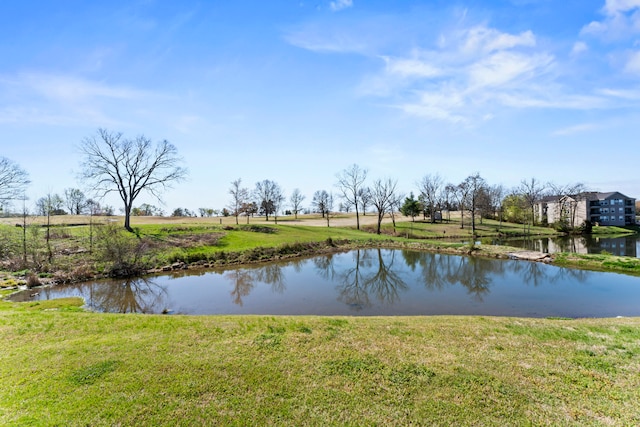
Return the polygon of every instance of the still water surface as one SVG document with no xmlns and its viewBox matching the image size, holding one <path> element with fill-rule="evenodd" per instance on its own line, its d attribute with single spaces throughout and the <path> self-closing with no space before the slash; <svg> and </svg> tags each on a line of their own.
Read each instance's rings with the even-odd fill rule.
<svg viewBox="0 0 640 427">
<path fill-rule="evenodd" d="M 541 237 L 519 238 L 493 241 L 492 243 L 505 245 L 547 253 L 567 252 L 574 253 L 596 254 L 605 252 L 614 255 L 640 258 L 640 235 L 636 234 L 629 235 L 614 237 L 604 237 L 591 235 L 579 236 L 545 237 Z"/>
<path fill-rule="evenodd" d="M 129 313 L 222 314 L 353 315 L 483 315 L 545 317 L 551 316 L 582 317 L 640 316 L 640 278 L 620 274 L 583 271 L 524 261 L 486 259 L 401 250 L 367 249 L 300 260 L 257 266 L 211 271 L 191 272 L 121 281 L 100 281 L 42 289 L 36 297 L 31 290 L 18 294 L 13 299 L 48 299 L 78 295 L 85 299 L 87 308 L 95 311 Z"/>
</svg>

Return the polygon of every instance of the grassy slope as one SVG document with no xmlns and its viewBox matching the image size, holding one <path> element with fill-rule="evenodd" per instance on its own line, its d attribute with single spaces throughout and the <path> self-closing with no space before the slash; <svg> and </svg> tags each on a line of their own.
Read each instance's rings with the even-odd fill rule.
<svg viewBox="0 0 640 427">
<path fill-rule="evenodd" d="M 0 338 L 4 346 L 0 354 L 0 425 L 305 425 L 525 425 L 529 424 L 638 425 L 640 420 L 637 404 L 640 399 L 640 319 L 568 320 L 465 317 L 387 317 L 361 318 L 327 317 L 115 315 L 74 312 L 72 300 L 42 303 L 0 303 Z"/>
</svg>

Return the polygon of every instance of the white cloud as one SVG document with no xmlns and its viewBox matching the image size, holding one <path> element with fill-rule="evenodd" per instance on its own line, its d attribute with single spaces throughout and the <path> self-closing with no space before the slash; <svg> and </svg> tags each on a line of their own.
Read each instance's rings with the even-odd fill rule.
<svg viewBox="0 0 640 427">
<path fill-rule="evenodd" d="M 149 97 L 149 93 L 122 86 L 110 85 L 103 82 L 98 82 L 72 76 L 38 73 L 25 73 L 14 76 L 0 78 L 0 114 L 0 122 L 9 123 L 41 123 L 51 125 L 62 125 L 94 123 L 100 125 L 118 123 L 117 119 L 110 117 L 108 112 L 111 100 L 132 102 Z"/>
<path fill-rule="evenodd" d="M 486 57 L 469 66 L 469 81 L 472 86 L 481 88 L 490 87 L 503 86 L 516 80 L 526 79 L 544 71 L 545 68 L 552 63 L 553 57 L 547 54 L 527 55 L 519 53 L 505 51 L 501 51 Z"/>
<path fill-rule="evenodd" d="M 640 33 L 640 0 L 606 0 L 605 4 L 602 10 L 605 18 L 601 21 L 593 21 L 583 27 L 581 31 L 581 35 L 590 35 L 604 38 L 609 41 L 626 39 L 636 34 Z"/>
<path fill-rule="evenodd" d="M 381 67 L 362 78 L 359 90 L 360 95 L 378 97 L 386 105 L 414 116 L 470 126 L 497 117 L 512 109 L 557 109 L 582 111 L 637 105 L 636 100 L 624 99 L 597 90 L 599 81 L 616 91 L 616 77 L 623 68 L 619 65 L 613 73 L 592 80 L 597 68 L 574 70 L 575 64 L 569 57 L 581 55 L 581 66 L 588 61 L 615 60 L 626 66 L 627 73 L 640 73 L 640 55 L 601 55 L 595 42 L 593 48 L 583 40 L 575 41 L 570 51 L 560 51 L 565 56 L 559 56 L 548 41 L 541 45 L 532 30 L 509 32 L 483 24 L 468 24 L 469 19 L 464 13 L 455 23 L 428 30 L 430 44 L 418 43 L 403 53 L 395 43 L 373 42 L 373 26 L 326 27 L 305 25 L 299 34 L 291 33 L 288 41 L 302 47 L 318 51 L 346 52 L 381 59 Z M 621 11 L 640 11 L 633 3 L 610 4 L 611 10 Z M 606 23 L 593 23 L 594 28 Z"/>
<path fill-rule="evenodd" d="M 575 43 L 574 44 L 572 48 L 571 53 L 572 56 L 576 56 L 588 51 L 589 49 L 588 45 L 585 42 L 579 41 Z"/>
<path fill-rule="evenodd" d="M 640 51 L 635 51 L 630 54 L 624 69 L 625 72 L 640 77 Z"/>
<path fill-rule="evenodd" d="M 511 99 L 524 99 L 529 101 L 527 107 L 536 106 L 537 90 L 544 85 L 534 83 L 545 76 L 554 65 L 554 57 L 550 54 L 536 50 L 536 38 L 530 30 L 514 35 L 484 26 L 475 26 L 445 34 L 440 34 L 435 48 L 431 50 L 413 51 L 406 57 L 383 57 L 385 68 L 377 78 L 369 78 L 367 83 L 376 82 L 368 87 L 370 95 L 395 98 L 394 106 L 411 115 L 459 124 L 471 124 L 493 118 L 498 110 L 507 105 Z"/>
<path fill-rule="evenodd" d="M 348 30 L 340 30 L 330 31 L 325 28 L 318 25 L 311 25 L 291 30 L 284 35 L 284 39 L 289 43 L 300 48 L 317 52 L 340 53 L 365 53 L 369 49 L 368 44 L 355 34 Z"/>
<path fill-rule="evenodd" d="M 483 26 L 478 26 L 467 30 L 464 43 L 461 48 L 462 51 L 468 53 L 479 53 L 477 52 L 488 53 L 509 49 L 520 46 L 535 46 L 536 42 L 535 38 L 532 32 L 528 31 L 515 35 L 501 32 L 497 30 Z"/>
<path fill-rule="evenodd" d="M 432 119 L 454 123 L 469 124 L 469 119 L 457 112 L 465 108 L 467 101 L 463 93 L 454 89 L 444 89 L 440 91 L 428 92 L 426 91 L 421 93 L 418 102 L 409 102 L 396 106 L 406 113 L 417 116 Z"/>
<path fill-rule="evenodd" d="M 47 97 L 63 101 L 68 101 L 73 102 L 85 100 L 96 97 L 103 98 L 132 99 L 141 96 L 142 92 L 130 89 L 125 87 L 111 86 L 101 82 L 96 82 L 75 77 L 38 74 L 28 74 L 23 77 L 22 81 L 25 86 L 29 87 Z"/>
<path fill-rule="evenodd" d="M 640 89 L 636 88 L 635 89 L 627 87 L 623 89 L 616 89 L 604 88 L 598 90 L 595 92 L 603 96 L 609 97 L 614 99 L 618 99 L 632 101 L 640 101 Z"/>
<path fill-rule="evenodd" d="M 606 0 L 603 9 L 607 15 L 612 15 L 628 11 L 636 8 L 640 8 L 640 0 Z"/>
<path fill-rule="evenodd" d="M 339 11 L 353 6 L 353 1 L 351 0 L 336 0 L 330 2 L 330 9 L 335 12 L 335 11 Z"/>
<path fill-rule="evenodd" d="M 590 132 L 596 130 L 600 128 L 600 126 L 593 123 L 584 123 L 556 130 L 551 134 L 554 136 L 566 136 L 583 133 Z"/>
<path fill-rule="evenodd" d="M 442 74 L 442 70 L 427 62 L 417 58 L 410 58 L 402 59 L 386 57 L 382 57 L 386 64 L 386 72 L 390 74 L 397 75 L 404 77 L 434 77 Z"/>
</svg>

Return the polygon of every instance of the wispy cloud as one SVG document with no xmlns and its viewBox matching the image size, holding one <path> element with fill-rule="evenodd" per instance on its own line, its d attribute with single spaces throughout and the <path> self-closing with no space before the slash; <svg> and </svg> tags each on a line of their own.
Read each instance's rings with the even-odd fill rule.
<svg viewBox="0 0 640 427">
<path fill-rule="evenodd" d="M 583 133 L 590 132 L 601 128 L 601 126 L 594 123 L 584 123 L 580 124 L 571 126 L 556 130 L 551 134 L 554 136 L 566 136 Z"/>
<path fill-rule="evenodd" d="M 589 50 L 588 44 L 582 41 L 577 41 L 579 42 L 575 42 L 572 48 L 571 52 L 571 56 L 577 56 Z"/>
<path fill-rule="evenodd" d="M 626 72 L 640 77 L 640 51 L 634 51 L 629 54 L 624 70 Z"/>
<path fill-rule="evenodd" d="M 289 43 L 300 48 L 316 52 L 337 53 L 366 53 L 369 49 L 369 44 L 360 37 L 349 30 L 344 30 L 336 28 L 329 29 L 322 25 L 316 24 L 312 24 L 289 30 L 283 37 Z"/>
<path fill-rule="evenodd" d="M 109 103 L 114 101 L 134 101 L 149 97 L 150 93 L 123 86 L 114 85 L 73 76 L 38 73 L 23 73 L 18 75 L 8 76 L 0 76 L 0 86 L 3 94 L 0 98 L 0 122 L 9 123 L 41 123 L 51 125 L 65 125 L 83 123 L 94 123 L 100 125 L 115 123 L 117 119 L 109 117 L 107 112 Z"/>
<path fill-rule="evenodd" d="M 512 106 L 514 99 L 522 100 L 530 107 L 548 102 L 536 99 L 541 96 L 535 92 L 543 85 L 538 82 L 554 67 L 554 56 L 549 53 L 536 49 L 536 36 L 530 31 L 514 34 L 503 32 L 483 25 L 479 25 L 442 35 L 434 48 L 420 51 L 415 50 L 407 57 L 394 57 L 384 56 L 385 67 L 377 77 L 368 77 L 363 86 L 363 92 L 371 96 L 394 97 L 392 104 L 406 113 L 435 120 L 457 123 L 470 123 L 487 120 L 494 116 L 496 107 Z"/>
<path fill-rule="evenodd" d="M 600 46 L 593 39 L 593 47 L 578 33 L 575 40 L 550 41 L 546 36 L 541 38 L 531 30 L 512 32 L 474 21 L 465 11 L 456 9 L 449 20 L 442 16 L 428 31 L 414 35 L 410 46 L 380 40 L 379 33 L 360 22 L 307 23 L 287 35 L 287 41 L 307 50 L 356 54 L 380 60 L 380 66 L 364 75 L 358 88 L 359 95 L 383 99 L 383 104 L 411 115 L 431 120 L 470 125 L 484 122 L 513 109 L 557 109 L 583 111 L 637 105 L 639 100 L 628 97 L 624 99 L 616 91 L 623 92 L 629 83 L 618 79 L 640 74 L 640 50 L 630 48 L 616 53 L 615 58 L 619 65 L 610 73 L 598 74 L 598 81 L 593 80 L 590 65 L 609 67 L 615 56 L 603 54 Z M 640 28 L 640 0 L 609 0 L 602 9 L 605 19 L 597 24 L 608 25 L 618 18 L 625 20 L 625 28 Z M 611 88 L 601 91 L 598 86 Z"/>
<path fill-rule="evenodd" d="M 604 16 L 603 20 L 593 21 L 583 27 L 581 34 L 601 37 L 608 41 L 612 41 L 627 38 L 632 35 L 640 33 L 640 0 L 606 0 L 601 12 Z"/>
<path fill-rule="evenodd" d="M 339 11 L 348 8 L 353 7 L 353 1 L 351 0 L 336 0 L 330 2 L 330 9 L 335 12 L 335 11 Z"/>
</svg>

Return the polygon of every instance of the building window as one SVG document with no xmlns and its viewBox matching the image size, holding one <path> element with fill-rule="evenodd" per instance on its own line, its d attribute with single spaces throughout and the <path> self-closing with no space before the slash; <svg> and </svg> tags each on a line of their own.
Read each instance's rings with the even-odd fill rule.
<svg viewBox="0 0 640 427">
<path fill-rule="evenodd" d="M 622 221 L 624 220 L 624 217 L 623 216 L 619 216 L 619 220 Z"/>
</svg>

